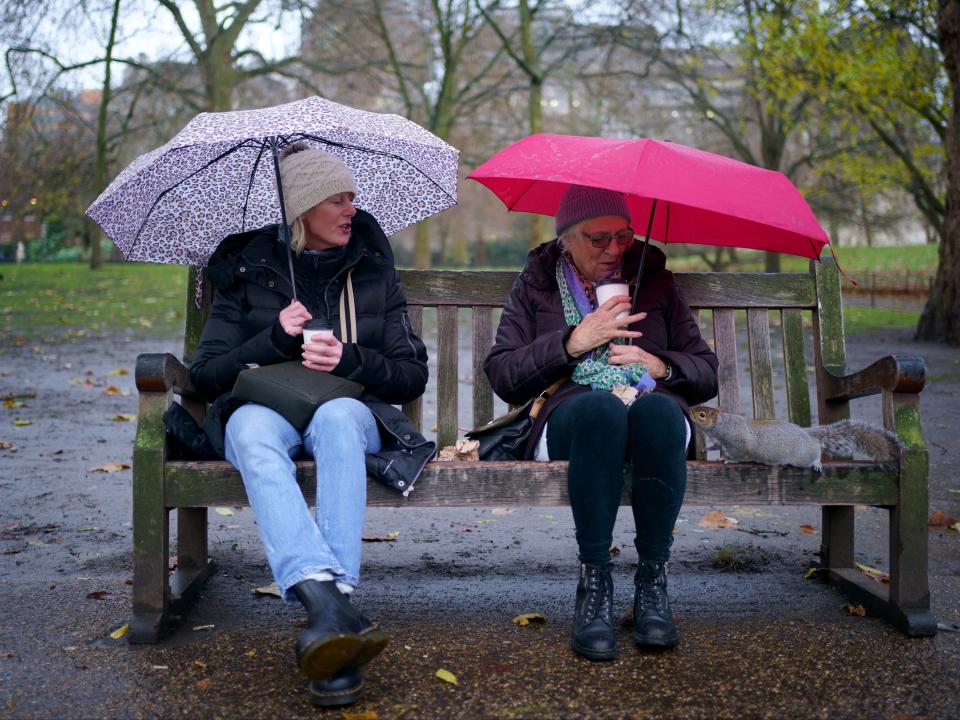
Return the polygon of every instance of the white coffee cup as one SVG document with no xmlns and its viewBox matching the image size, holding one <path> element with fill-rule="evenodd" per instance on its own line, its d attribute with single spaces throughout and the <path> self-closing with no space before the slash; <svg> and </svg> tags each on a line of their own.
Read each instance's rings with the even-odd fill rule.
<svg viewBox="0 0 960 720">
<path fill-rule="evenodd" d="M 626 282 L 615 280 L 601 281 L 596 284 L 596 294 L 599 307 L 612 297 L 623 295 L 629 296 L 629 288 Z M 617 318 L 627 317 L 630 312 L 624 311 L 617 315 Z"/>
<path fill-rule="evenodd" d="M 311 320 L 305 323 L 303 331 L 304 344 L 312 342 L 313 338 L 333 337 L 333 331 L 329 324 L 323 321 L 315 320 Z"/>
</svg>

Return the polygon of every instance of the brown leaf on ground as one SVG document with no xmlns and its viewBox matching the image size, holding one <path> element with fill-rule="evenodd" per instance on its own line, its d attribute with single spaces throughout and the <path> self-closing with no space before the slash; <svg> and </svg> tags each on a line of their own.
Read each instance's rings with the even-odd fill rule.
<svg viewBox="0 0 960 720">
<path fill-rule="evenodd" d="M 117 395 L 126 397 L 130 395 L 130 391 L 125 391 L 120 389 L 114 385 L 111 385 L 104 389 L 104 394 L 111 396 Z"/>
<path fill-rule="evenodd" d="M 128 469 L 132 466 L 128 464 L 119 462 L 111 462 L 89 468 L 87 472 L 96 472 L 113 473 Z"/>
<path fill-rule="evenodd" d="M 703 519 L 698 523 L 699 527 L 715 529 L 719 529 L 736 526 L 740 522 L 735 518 L 725 516 L 721 511 L 710 511 L 704 515 Z"/>
<path fill-rule="evenodd" d="M 119 413 L 110 418 L 114 421 L 121 422 L 129 422 L 137 420 L 137 416 L 133 414 Z"/>
<path fill-rule="evenodd" d="M 263 595 L 274 596 L 282 599 L 282 593 L 275 581 L 269 585 L 253 588 L 251 592 L 256 595 Z"/>
<path fill-rule="evenodd" d="M 883 584 L 890 584 L 890 579 L 889 574 L 881 570 L 858 563 L 854 565 L 864 574 L 874 580 Z"/>
<path fill-rule="evenodd" d="M 612 557 L 616 557 L 620 554 L 620 550 L 618 546 L 614 546 L 609 549 L 609 553 Z"/>
<path fill-rule="evenodd" d="M 815 534 L 816 530 L 812 525 L 806 524 L 800 524 L 800 528 L 803 533 L 810 534 Z"/>
<path fill-rule="evenodd" d="M 866 617 L 866 611 L 863 605 L 858 605 L 848 604 L 842 607 L 848 614 L 857 616 L 862 617 Z"/>
<path fill-rule="evenodd" d="M 107 376 L 121 376 L 128 375 L 129 371 L 124 368 L 117 368 L 106 373 Z"/>
<path fill-rule="evenodd" d="M 933 529 L 940 530 L 946 530 L 957 521 L 940 510 L 935 510 L 930 516 L 928 522 L 928 526 Z"/>
<path fill-rule="evenodd" d="M 397 540 L 399 533 L 380 534 L 374 533 L 362 534 L 362 542 L 392 542 Z"/>
<path fill-rule="evenodd" d="M 340 714 L 343 720 L 379 720 L 379 716 L 376 710 L 365 710 L 357 712 L 354 712 L 342 710 Z"/>
<path fill-rule="evenodd" d="M 88 599 L 101 600 L 105 599 L 110 593 L 106 591 L 101 590 L 88 593 L 86 596 Z"/>
<path fill-rule="evenodd" d="M 196 682 L 196 687 L 200 690 L 204 691 L 208 690 L 212 682 L 211 678 L 205 678 Z"/>
<path fill-rule="evenodd" d="M 528 613 L 515 616 L 512 620 L 513 624 L 520 626 L 526 626 L 530 625 L 537 626 L 544 626 L 547 622 L 547 618 L 545 614 L 541 613 Z"/>
</svg>

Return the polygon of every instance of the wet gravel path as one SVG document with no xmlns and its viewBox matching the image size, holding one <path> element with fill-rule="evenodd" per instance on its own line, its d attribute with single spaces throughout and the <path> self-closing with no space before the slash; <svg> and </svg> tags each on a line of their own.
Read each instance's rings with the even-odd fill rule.
<svg viewBox="0 0 960 720">
<path fill-rule="evenodd" d="M 621 657 L 612 663 L 592 664 L 569 653 L 568 636 L 576 569 L 569 512 L 566 508 L 370 510 L 368 532 L 400 532 L 395 541 L 366 544 L 361 606 L 387 628 L 393 642 L 368 671 L 368 697 L 352 711 L 374 711 L 377 718 L 729 717 L 938 718 L 960 717 L 960 633 L 940 633 L 935 639 L 907 640 L 879 619 L 848 615 L 843 596 L 804 575 L 819 541 L 800 525 L 820 526 L 816 507 L 683 508 L 669 577 L 683 642 L 672 654 L 638 653 L 626 627 L 620 632 Z M 9 718 L 164 717 L 341 717 L 309 706 L 291 651 L 302 612 L 251 590 L 270 581 L 249 509 L 223 515 L 210 511 L 212 552 L 220 565 L 207 590 L 165 644 L 138 648 L 108 636 L 128 618 L 130 599 L 130 470 L 93 471 L 109 463 L 129 463 L 134 423 L 115 417 L 137 413 L 132 375 L 109 374 L 122 368 L 131 372 L 136 353 L 177 349 L 174 341 L 115 336 L 98 340 L 44 341 L 3 348 L 0 357 L 0 395 L 37 392 L 23 407 L 0 408 L 0 438 L 17 446 L 0 452 L 0 716 Z M 921 409 L 931 460 L 931 507 L 960 518 L 960 351 L 912 343 L 906 333 L 879 334 L 849 340 L 850 365 L 859 366 L 891 350 L 926 357 L 929 379 Z M 930 532 L 930 559 L 934 612 L 941 621 L 960 624 L 960 534 Z M 858 561 L 883 567 L 886 541 L 884 512 L 865 508 L 858 513 Z M 616 613 L 622 617 L 630 603 L 632 551 L 628 514 L 623 511 L 617 528 Z M 698 527 L 701 517 L 713 508 L 739 520 L 738 527 L 718 530 Z M 741 567 L 734 572 L 714 567 L 718 548 L 735 547 Z M 510 618 L 529 611 L 547 614 L 545 627 L 517 627 Z M 877 421 L 873 401 L 856 401 L 853 414 Z M 457 674 L 459 685 L 445 684 L 433 675 L 441 667 Z"/>
</svg>

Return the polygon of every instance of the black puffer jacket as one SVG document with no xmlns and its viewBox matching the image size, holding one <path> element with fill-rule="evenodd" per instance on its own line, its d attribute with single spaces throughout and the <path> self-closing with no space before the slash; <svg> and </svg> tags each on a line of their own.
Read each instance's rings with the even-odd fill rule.
<svg viewBox="0 0 960 720">
<path fill-rule="evenodd" d="M 574 358 L 567 354 L 565 344 L 573 328 L 566 324 L 555 273 L 561 250 L 556 240 L 537 247 L 529 253 L 526 266 L 514 285 L 501 317 L 494 345 L 483 364 L 495 392 L 510 404 L 522 404 L 562 378 L 569 378 L 576 366 L 585 356 Z M 654 391 L 670 395 L 686 414 L 690 405 L 701 403 L 716 396 L 718 359 L 702 337 L 686 302 L 665 265 L 665 256 L 659 249 L 650 246 L 644 262 L 640 291 L 635 312 L 647 312 L 647 317 L 629 328 L 644 333 L 632 343 L 671 364 L 674 374 L 669 382 L 658 380 Z M 549 399 L 540 413 L 526 448 L 525 456 L 531 458 L 543 427 L 553 409 L 574 394 L 589 391 L 589 387 L 567 382 Z M 642 246 L 636 242 L 624 255 L 622 276 L 632 283 L 637 273 Z"/>
<path fill-rule="evenodd" d="M 347 275 L 351 269 L 357 319 L 357 342 L 344 344 L 343 355 L 333 374 L 361 383 L 366 389 L 361 398 L 377 418 L 383 440 L 383 451 L 366 457 L 368 473 L 407 494 L 436 449 L 435 444 L 426 440 L 394 405 L 410 401 L 422 395 L 428 378 L 426 349 L 420 338 L 413 333 L 388 240 L 374 218 L 361 210 L 353 219 L 351 240 L 341 253 L 326 253 L 321 257 L 305 253 L 295 259 L 298 296 L 313 316 L 326 316 L 341 341 L 338 300 Z M 192 380 L 200 393 L 212 401 L 231 391 L 239 373 L 249 364 L 266 365 L 300 358 L 302 338 L 287 336 L 279 322 L 279 313 L 292 299 L 286 250 L 278 240 L 278 226 L 274 225 L 225 238 L 212 256 L 206 272 L 215 288 L 214 302 L 191 367 Z"/>
</svg>

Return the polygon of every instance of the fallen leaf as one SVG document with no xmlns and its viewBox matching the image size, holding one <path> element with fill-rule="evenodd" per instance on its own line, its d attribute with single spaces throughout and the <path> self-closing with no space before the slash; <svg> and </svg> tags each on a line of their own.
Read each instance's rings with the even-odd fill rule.
<svg viewBox="0 0 960 720">
<path fill-rule="evenodd" d="M 492 523 L 497 521 L 493 518 L 481 518 L 476 521 L 478 523 Z"/>
<path fill-rule="evenodd" d="M 341 717 L 345 720 L 378 720 L 379 718 L 377 711 L 371 710 L 366 710 L 358 712 L 341 711 Z"/>
<path fill-rule="evenodd" d="M 806 572 L 803 579 L 809 579 L 818 573 L 824 570 L 824 568 L 816 567 L 810 567 Z"/>
<path fill-rule="evenodd" d="M 230 508 L 224 507 L 215 507 L 215 512 L 221 515 L 226 516 L 232 516 L 235 514 Z"/>
<path fill-rule="evenodd" d="M 496 515 L 507 515 L 511 514 L 515 512 L 515 508 L 498 507 L 491 510 L 491 514 Z"/>
<path fill-rule="evenodd" d="M 111 396 L 117 395 L 124 396 L 129 396 L 131 392 L 120 390 L 117 386 L 111 385 L 104 389 L 104 394 Z"/>
<path fill-rule="evenodd" d="M 107 376 L 121 376 L 128 375 L 129 371 L 124 368 L 117 368 L 106 373 Z"/>
<path fill-rule="evenodd" d="M 609 550 L 611 557 L 616 557 L 620 554 L 620 550 L 618 546 L 614 546 L 609 549 Z"/>
<path fill-rule="evenodd" d="M 721 511 L 709 511 L 699 523 L 699 527 L 718 529 L 735 526 L 740 523 L 737 519 L 725 516 Z"/>
<path fill-rule="evenodd" d="M 14 449 L 16 446 L 12 443 L 8 441 L 0 440 L 0 450 Z"/>
<path fill-rule="evenodd" d="M 952 532 L 960 532 L 960 522 L 957 522 L 952 525 L 950 525 L 947 529 Z"/>
<path fill-rule="evenodd" d="M 956 522 L 954 518 L 947 516 L 942 510 L 937 510 L 932 513 L 928 521 L 928 527 L 939 530 L 945 530 Z"/>
<path fill-rule="evenodd" d="M 203 631 L 210 630 L 215 628 L 215 624 L 206 624 L 202 625 L 194 626 L 193 629 L 195 631 Z"/>
<path fill-rule="evenodd" d="M 282 599 L 282 594 L 276 582 L 269 585 L 253 588 L 251 592 L 257 595 L 268 595 L 275 596 Z"/>
<path fill-rule="evenodd" d="M 28 420 L 14 420 L 12 424 L 16 427 L 20 427 L 32 425 L 32 421 Z"/>
<path fill-rule="evenodd" d="M 204 669 L 208 666 L 204 662 L 199 660 L 195 660 L 194 662 L 194 666 L 203 669 Z"/>
<path fill-rule="evenodd" d="M 391 542 L 396 540 L 400 533 L 380 534 L 370 533 L 372 534 L 362 534 L 362 542 Z"/>
<path fill-rule="evenodd" d="M 205 678 L 196 682 L 196 687 L 200 690 L 206 691 L 210 687 L 212 680 L 209 678 Z"/>
<path fill-rule="evenodd" d="M 129 624 L 124 624 L 111 633 L 110 637 L 115 640 L 119 639 L 125 635 L 129 630 Z"/>
<path fill-rule="evenodd" d="M 816 529 L 812 525 L 806 524 L 801 524 L 799 527 L 803 533 L 808 534 L 816 534 Z"/>
<path fill-rule="evenodd" d="M 252 658 L 256 656 L 257 652 L 255 649 L 251 649 L 245 653 L 244 652 L 245 656 Z"/>
<path fill-rule="evenodd" d="M 3 401 L 3 406 L 6 408 L 21 408 L 26 407 L 26 402 L 16 400 L 12 398 L 8 398 Z"/>
<path fill-rule="evenodd" d="M 111 418 L 113 421 L 124 422 L 128 422 L 136 420 L 137 416 L 133 414 L 120 413 L 115 415 Z"/>
<path fill-rule="evenodd" d="M 864 565 L 860 563 L 855 563 L 855 566 L 864 574 L 874 580 L 883 584 L 889 584 L 890 580 L 889 574 L 881 570 Z"/>
<path fill-rule="evenodd" d="M 847 604 L 842 607 L 851 615 L 862 617 L 866 617 L 866 611 L 863 605 L 859 605 Z"/>
<path fill-rule="evenodd" d="M 88 593 L 86 597 L 89 599 L 102 600 L 111 593 L 107 591 L 100 590 L 102 591 L 96 591 Z"/>
<path fill-rule="evenodd" d="M 439 679 L 451 684 L 457 685 L 458 683 L 457 677 L 451 672 L 445 669 L 441 668 L 436 671 L 435 676 Z"/>
<path fill-rule="evenodd" d="M 96 466 L 88 469 L 88 472 L 97 472 L 112 473 L 131 468 L 129 464 L 117 462 L 111 462 Z"/>
<path fill-rule="evenodd" d="M 547 618 L 545 614 L 541 613 L 529 613 L 516 616 L 512 619 L 513 623 L 519 626 L 535 625 L 540 626 L 546 624 Z"/>
</svg>

